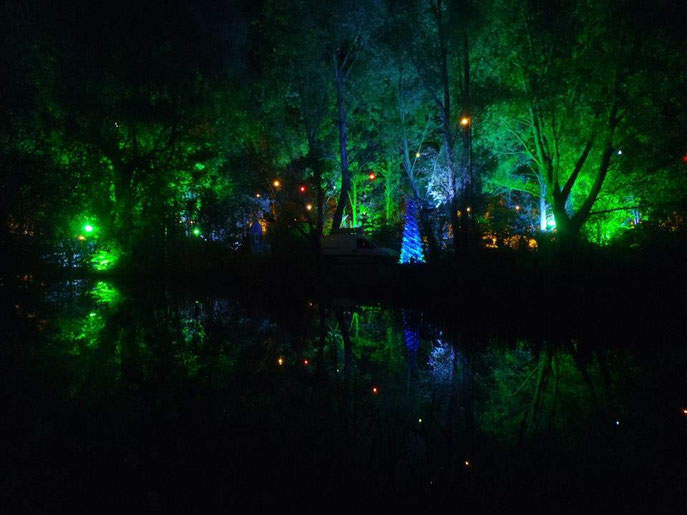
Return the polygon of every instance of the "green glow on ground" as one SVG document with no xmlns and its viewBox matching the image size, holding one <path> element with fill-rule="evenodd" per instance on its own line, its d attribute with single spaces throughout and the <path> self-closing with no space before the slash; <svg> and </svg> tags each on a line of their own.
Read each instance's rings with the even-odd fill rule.
<svg viewBox="0 0 687 515">
<path fill-rule="evenodd" d="M 121 257 L 122 253 L 119 247 L 113 243 L 107 243 L 96 250 L 91 259 L 91 264 L 96 271 L 105 271 L 110 270 L 115 267 Z"/>
</svg>

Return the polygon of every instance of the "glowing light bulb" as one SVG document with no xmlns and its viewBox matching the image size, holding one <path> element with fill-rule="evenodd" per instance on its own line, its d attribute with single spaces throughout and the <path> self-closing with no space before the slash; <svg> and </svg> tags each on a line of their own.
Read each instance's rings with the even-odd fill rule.
<svg viewBox="0 0 687 515">
<path fill-rule="evenodd" d="M 519 211 L 520 210 L 520 206 L 518 205 L 516 205 L 515 208 L 516 211 Z"/>
<path fill-rule="evenodd" d="M 687 408 L 683 409 L 682 410 L 683 415 L 687 415 Z"/>
<path fill-rule="evenodd" d="M 261 194 L 259 193 L 258 193 L 254 196 L 257 198 L 261 198 Z"/>
<path fill-rule="evenodd" d="M 89 224 L 84 226 L 84 230 L 89 233 L 93 231 L 93 229 L 94 229 L 92 225 Z"/>
<path fill-rule="evenodd" d="M 200 229 L 198 228 L 194 228 L 193 230 L 193 234 L 197 236 L 200 235 Z"/>
<path fill-rule="evenodd" d="M 306 210 L 311 211 L 313 207 L 312 204 L 307 204 L 306 206 Z"/>
<path fill-rule="evenodd" d="M 466 467 L 470 467 L 471 464 L 469 460 L 465 460 L 464 464 L 465 464 Z"/>
<path fill-rule="evenodd" d="M 420 418 L 417 420 L 419 421 L 417 422 L 421 424 L 422 422 L 422 418 Z"/>
<path fill-rule="evenodd" d="M 617 151 L 617 155 L 622 155 L 623 153 L 624 152 L 620 149 L 618 150 Z"/>
<path fill-rule="evenodd" d="M 620 425 L 620 421 L 618 420 L 616 420 L 615 423 L 616 426 L 619 426 Z"/>
<path fill-rule="evenodd" d="M 308 359 L 304 359 L 303 363 L 304 363 L 305 366 L 308 366 L 309 365 L 309 361 Z"/>
<path fill-rule="evenodd" d="M 469 125 L 470 123 L 470 118 L 466 116 L 465 116 L 460 119 L 460 125 L 465 127 Z"/>
<path fill-rule="evenodd" d="M 279 357 L 277 361 L 278 365 L 281 366 L 283 365 L 284 361 L 282 357 Z"/>
<path fill-rule="evenodd" d="M 84 241 L 86 239 L 85 236 L 81 235 L 80 235 L 76 238 L 80 241 Z"/>
<path fill-rule="evenodd" d="M 301 185 L 299 188 L 299 190 L 301 193 L 305 193 L 306 189 L 306 186 L 305 185 Z"/>
<path fill-rule="evenodd" d="M 281 186 L 281 182 L 278 180 L 274 180 L 272 184 L 275 188 L 279 188 Z"/>
<path fill-rule="evenodd" d="M 376 178 L 376 174 L 374 172 L 370 172 L 372 173 L 369 173 L 368 178 L 370 181 L 374 181 Z"/>
<path fill-rule="evenodd" d="M 466 210 L 469 214 L 471 211 L 471 207 L 467 207 Z"/>
<path fill-rule="evenodd" d="M 379 391 L 377 387 L 375 386 L 373 386 L 372 389 L 372 393 L 374 394 L 378 394 Z"/>
<path fill-rule="evenodd" d="M 421 153 L 419 152 L 420 151 L 416 152 L 416 158 L 420 158 L 421 157 Z"/>
</svg>

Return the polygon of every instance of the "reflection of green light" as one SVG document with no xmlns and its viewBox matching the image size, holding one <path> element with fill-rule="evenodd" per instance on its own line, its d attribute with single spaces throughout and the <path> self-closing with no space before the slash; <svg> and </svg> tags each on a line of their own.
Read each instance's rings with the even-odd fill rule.
<svg viewBox="0 0 687 515">
<path fill-rule="evenodd" d="M 92 225 L 88 224 L 84 226 L 84 228 L 85 232 L 89 233 L 93 231 L 94 229 Z"/>
<path fill-rule="evenodd" d="M 193 234 L 197 236 L 200 235 L 200 229 L 198 228 L 194 228 L 193 230 Z"/>
<path fill-rule="evenodd" d="M 91 292 L 94 299 L 99 303 L 112 305 L 117 303 L 122 299 L 118 289 L 108 282 L 102 281 L 98 281 Z"/>
</svg>

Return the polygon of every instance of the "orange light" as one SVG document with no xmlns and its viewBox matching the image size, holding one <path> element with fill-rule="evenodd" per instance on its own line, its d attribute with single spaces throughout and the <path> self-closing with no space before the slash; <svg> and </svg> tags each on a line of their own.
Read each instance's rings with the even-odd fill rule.
<svg viewBox="0 0 687 515">
<path fill-rule="evenodd" d="M 281 186 L 281 182 L 278 180 L 274 180 L 272 184 L 275 188 L 279 188 Z"/>
<path fill-rule="evenodd" d="M 261 194 L 259 193 L 258 193 L 254 196 L 257 198 L 261 198 Z"/>
<path fill-rule="evenodd" d="M 375 386 L 373 386 L 372 389 L 372 393 L 374 394 L 378 394 L 378 388 Z"/>
<path fill-rule="evenodd" d="M 470 467 L 471 465 L 470 461 L 466 460 L 465 461 L 464 463 L 466 467 Z"/>
<path fill-rule="evenodd" d="M 376 178 L 376 174 L 374 172 L 370 172 L 372 173 L 369 173 L 368 177 L 370 181 L 374 181 Z"/>
<path fill-rule="evenodd" d="M 466 210 L 469 214 L 471 211 L 471 207 L 467 207 Z"/>
<path fill-rule="evenodd" d="M 470 118 L 466 116 L 465 116 L 460 119 L 460 125 L 465 127 L 469 125 L 470 123 Z"/>
<path fill-rule="evenodd" d="M 682 410 L 682 413 L 685 415 L 687 415 L 687 408 L 686 408 Z"/>
<path fill-rule="evenodd" d="M 279 357 L 277 361 L 278 365 L 281 366 L 283 365 L 284 361 L 282 357 Z"/>
<path fill-rule="evenodd" d="M 313 207 L 312 204 L 307 204 L 306 206 L 306 210 L 311 211 Z"/>
<path fill-rule="evenodd" d="M 78 240 L 83 241 L 86 239 L 85 236 L 81 235 L 80 234 L 77 238 Z"/>
</svg>

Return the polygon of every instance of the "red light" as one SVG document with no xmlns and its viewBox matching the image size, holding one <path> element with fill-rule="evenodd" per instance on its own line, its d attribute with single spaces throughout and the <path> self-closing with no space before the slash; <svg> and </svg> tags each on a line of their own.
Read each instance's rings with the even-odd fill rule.
<svg viewBox="0 0 687 515">
<path fill-rule="evenodd" d="M 309 365 L 309 360 L 307 359 L 304 360 L 304 365 L 307 366 Z"/>
<path fill-rule="evenodd" d="M 302 185 L 299 187 L 299 191 L 302 193 L 304 193 L 306 190 L 306 186 Z"/>
<path fill-rule="evenodd" d="M 368 177 L 370 181 L 374 181 L 376 178 L 376 174 L 374 172 L 370 172 L 372 173 L 369 173 Z"/>
<path fill-rule="evenodd" d="M 683 163 L 687 163 L 687 154 L 685 154 L 682 158 Z"/>
<path fill-rule="evenodd" d="M 373 388 L 372 386 L 372 392 L 373 394 L 377 394 L 378 393 L 378 389 L 375 385 Z"/>
</svg>

